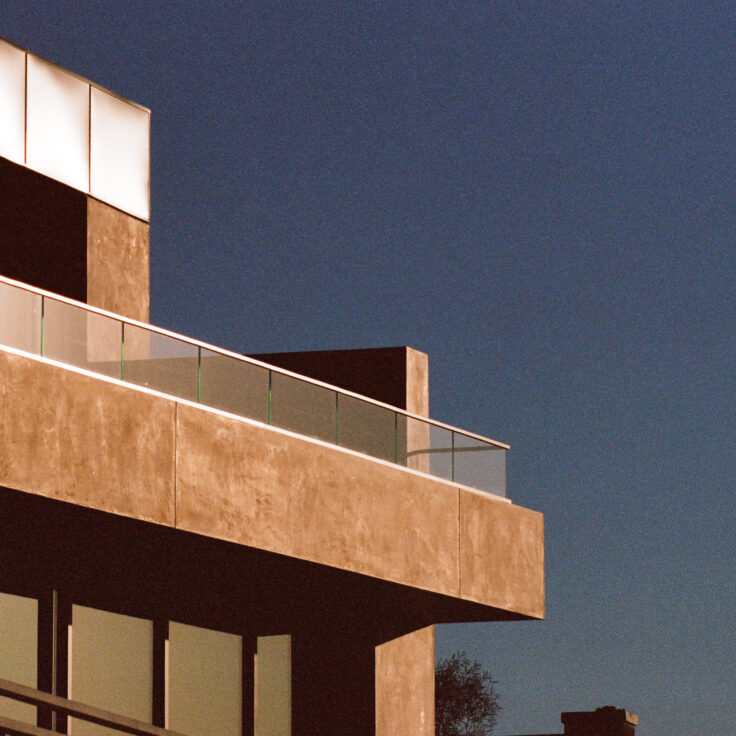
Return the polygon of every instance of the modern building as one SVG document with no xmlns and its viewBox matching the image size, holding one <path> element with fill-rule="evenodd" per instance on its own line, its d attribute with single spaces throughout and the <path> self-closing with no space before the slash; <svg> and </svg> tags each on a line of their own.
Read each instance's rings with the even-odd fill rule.
<svg viewBox="0 0 736 736">
<path fill-rule="evenodd" d="M 0 40 L 0 696 L 0 733 L 69 733 L 212 734 L 429 736 L 434 733 L 434 623 L 538 619 L 544 616 L 543 517 L 505 498 L 505 444 L 428 419 L 428 358 L 409 347 L 246 357 L 149 325 L 149 111 L 6 42 Z"/>
</svg>

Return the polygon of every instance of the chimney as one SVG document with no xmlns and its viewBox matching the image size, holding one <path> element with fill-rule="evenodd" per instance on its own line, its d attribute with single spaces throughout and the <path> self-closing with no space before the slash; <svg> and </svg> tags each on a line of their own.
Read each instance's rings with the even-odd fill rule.
<svg viewBox="0 0 736 736">
<path fill-rule="evenodd" d="M 564 727 L 564 736 L 634 736 L 635 728 L 638 723 L 638 719 L 636 715 L 623 709 L 618 709 L 612 706 L 605 706 L 590 712 L 563 712 L 560 717 Z"/>
</svg>

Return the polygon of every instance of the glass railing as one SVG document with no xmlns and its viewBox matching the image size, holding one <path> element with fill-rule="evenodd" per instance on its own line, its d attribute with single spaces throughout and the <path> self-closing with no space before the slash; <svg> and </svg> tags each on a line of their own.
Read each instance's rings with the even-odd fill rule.
<svg viewBox="0 0 736 736">
<path fill-rule="evenodd" d="M 0 345 L 11 347 L 251 419 L 309 436 L 449 481 L 505 496 L 505 458 L 508 446 L 275 367 L 146 324 L 140 323 L 0 277 Z"/>
</svg>

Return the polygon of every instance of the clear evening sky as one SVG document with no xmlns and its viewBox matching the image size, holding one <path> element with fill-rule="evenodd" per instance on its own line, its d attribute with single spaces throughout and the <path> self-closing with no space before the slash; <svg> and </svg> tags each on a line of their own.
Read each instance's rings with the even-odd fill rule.
<svg viewBox="0 0 736 736">
<path fill-rule="evenodd" d="M 410 345 L 430 354 L 432 417 L 511 443 L 508 480 L 510 498 L 546 514 L 547 621 L 439 627 L 438 655 L 462 648 L 492 669 L 505 707 L 498 734 L 560 731 L 559 712 L 611 704 L 639 714 L 638 736 L 733 736 L 736 731 L 736 303 L 736 5 L 729 3 L 596 3 L 124 2 L 2 0 L 0 35 L 152 109 L 152 322 L 242 352 Z"/>
</svg>

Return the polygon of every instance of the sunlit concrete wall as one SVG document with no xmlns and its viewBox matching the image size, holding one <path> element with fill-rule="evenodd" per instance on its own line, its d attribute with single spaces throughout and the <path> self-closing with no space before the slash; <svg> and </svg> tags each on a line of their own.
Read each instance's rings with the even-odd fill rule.
<svg viewBox="0 0 736 736">
<path fill-rule="evenodd" d="M 142 220 L 149 220 L 149 166 L 150 112 L 36 56 L 0 39 L 0 156 L 29 168 L 92 196 Z"/>
<path fill-rule="evenodd" d="M 164 525 L 350 571 L 532 617 L 544 616 L 542 515 L 485 494 L 460 489 L 447 482 L 414 474 L 401 468 L 244 420 L 240 420 L 0 350 L 0 485 Z"/>
<path fill-rule="evenodd" d="M 434 672 L 435 666 L 434 627 L 430 626 L 388 642 L 376 647 L 375 663 L 376 711 L 376 736 L 394 736 L 398 734 L 411 734 L 415 736 L 435 736 L 435 689 Z"/>
<path fill-rule="evenodd" d="M 180 572 L 183 540 L 207 540 L 212 552 L 243 555 L 221 607 L 207 615 L 246 616 L 256 636 L 282 634 L 289 647 L 289 661 L 273 672 L 289 685 L 290 707 L 257 710 L 259 726 L 278 721 L 278 733 L 345 733 L 344 724 L 358 722 L 360 736 L 405 733 L 430 736 L 434 733 L 434 630 L 430 623 L 544 616 L 542 515 L 499 499 L 263 425 L 229 416 L 0 348 L 0 485 L 35 503 L 52 499 L 79 514 L 95 509 L 122 523 L 122 517 L 151 523 L 139 525 L 132 545 L 172 559 L 160 574 L 165 580 L 174 568 Z M 148 581 L 157 606 L 182 605 L 179 596 L 159 602 L 160 583 Z M 269 685 L 264 676 L 259 637 L 256 689 Z M 232 630 L 233 623 L 182 619 L 188 623 Z M 190 562 L 210 569 L 193 545 Z M 114 554 L 126 557 L 127 544 L 112 543 Z M 141 538 L 153 534 L 169 541 L 158 546 Z M 146 569 L 162 564 L 147 558 Z"/>
</svg>

